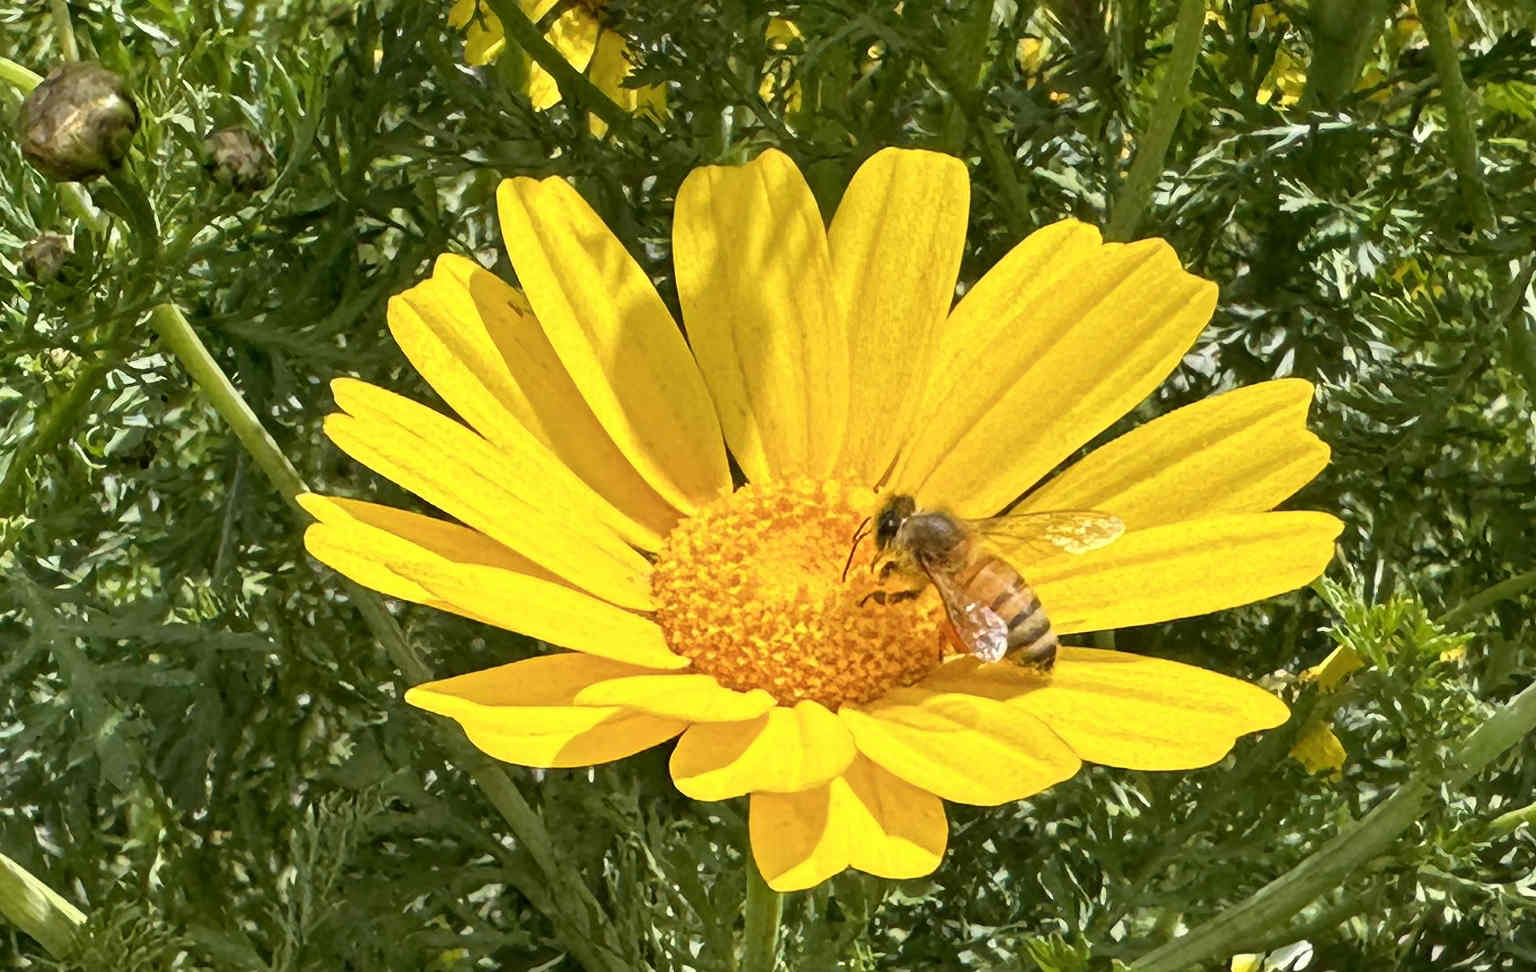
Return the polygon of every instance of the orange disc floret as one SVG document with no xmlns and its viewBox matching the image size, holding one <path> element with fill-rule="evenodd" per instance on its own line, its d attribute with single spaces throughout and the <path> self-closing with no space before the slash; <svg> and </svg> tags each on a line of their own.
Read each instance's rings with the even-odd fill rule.
<svg viewBox="0 0 1536 972">
<path fill-rule="evenodd" d="M 944 644 L 942 607 L 931 591 L 914 600 L 885 604 L 858 601 L 876 586 L 867 569 L 870 555 L 867 543 L 844 582 L 842 575 L 854 532 L 874 502 L 868 490 L 802 479 L 786 482 L 748 485 L 679 524 L 668 537 L 653 574 L 655 617 L 673 650 L 691 659 L 695 668 L 734 690 L 765 689 L 783 706 L 810 699 L 831 708 L 874 700 L 892 689 L 916 683 L 939 663 Z"/>
</svg>

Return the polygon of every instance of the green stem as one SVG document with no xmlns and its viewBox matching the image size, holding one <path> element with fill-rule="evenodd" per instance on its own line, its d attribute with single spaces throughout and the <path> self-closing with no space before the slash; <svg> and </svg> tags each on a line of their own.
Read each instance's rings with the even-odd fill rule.
<svg viewBox="0 0 1536 972">
<path fill-rule="evenodd" d="M 1502 707 L 1467 737 L 1449 764 L 1457 768 L 1442 776 L 1419 772 L 1356 824 L 1330 840 L 1302 862 L 1238 904 L 1170 943 L 1145 954 L 1130 966 L 1138 972 L 1168 972 L 1209 963 L 1237 951 L 1239 946 L 1277 927 L 1308 904 L 1340 885 L 1361 865 L 1383 852 L 1401 833 L 1420 819 L 1442 786 L 1451 792 L 1536 728 L 1536 685 L 1531 685 Z"/>
<path fill-rule="evenodd" d="M 1536 587 L 1536 568 L 1513 576 L 1486 589 L 1471 597 L 1439 618 L 1437 624 L 1443 628 L 1452 629 L 1462 626 L 1500 601 L 1520 595 Z"/>
<path fill-rule="evenodd" d="M 4 57 L 0 57 L 0 80 L 4 80 L 21 90 L 24 94 L 29 93 L 41 83 L 44 78 L 20 64 Z"/>
<path fill-rule="evenodd" d="M 1140 139 L 1131 168 L 1114 202 L 1104 236 L 1107 240 L 1121 242 L 1130 240 L 1135 234 L 1162 173 L 1170 144 L 1180 118 L 1200 48 L 1204 28 L 1205 0 L 1181 0 L 1170 60 L 1163 77 L 1148 129 Z"/>
<path fill-rule="evenodd" d="M 1333 108 L 1355 88 L 1366 59 L 1388 19 L 1388 0 L 1311 0 L 1308 7 L 1313 50 L 1301 103 L 1305 107 Z"/>
<path fill-rule="evenodd" d="M 170 352 L 175 354 L 189 374 L 284 499 L 296 507 L 295 497 L 307 490 L 303 480 L 232 383 L 212 357 L 179 308 L 166 302 L 151 311 L 150 322 Z"/>
<path fill-rule="evenodd" d="M 742 972 L 771 972 L 776 966 L 778 937 L 782 914 L 783 896 L 771 889 L 760 874 L 749 847 L 745 857 L 747 876 L 747 891 L 744 909 L 744 919 Z"/>
<path fill-rule="evenodd" d="M 80 54 L 68 11 L 67 0 L 51 0 L 51 12 L 63 60 L 72 62 L 80 60 Z"/>
<path fill-rule="evenodd" d="M 56 958 L 64 956 L 72 947 L 76 930 L 87 919 L 85 914 L 43 882 L 4 854 L 0 854 L 0 914 L 44 946 L 47 951 Z"/>
<path fill-rule="evenodd" d="M 572 106 L 590 110 L 606 123 L 613 133 L 630 136 L 632 118 L 626 110 L 611 99 L 566 60 L 565 56 L 549 42 L 517 4 L 511 0 L 486 0 L 502 26 L 506 37 L 514 41 L 536 62 L 554 78 L 564 100 Z"/>
<path fill-rule="evenodd" d="M 619 972 L 628 966 L 613 943 L 613 930 L 585 883 L 563 866 L 537 812 L 528 804 L 504 769 L 470 746 L 457 729 L 435 724 L 442 744 L 452 762 L 468 772 L 506 822 L 519 844 L 526 848 L 543 873 L 547 888 L 530 889 L 526 896 L 535 901 L 540 893 L 555 900 L 554 919 L 565 947 L 586 969 Z M 170 303 L 158 305 L 151 313 L 151 324 L 276 489 L 307 525 L 309 518 L 293 500 L 308 487 L 203 344 L 180 309 Z M 434 673 L 406 639 L 377 593 L 345 580 L 342 584 L 373 634 L 408 681 L 414 684 L 431 680 Z"/>
<path fill-rule="evenodd" d="M 1524 825 L 1536 823 L 1536 801 L 1523 807 L 1504 813 L 1490 821 L 1488 828 L 1490 835 L 1501 836 L 1510 833 Z"/>
<path fill-rule="evenodd" d="M 1454 39 L 1451 33 L 1444 0 L 1418 0 L 1417 9 L 1428 39 L 1432 59 L 1440 79 L 1453 162 L 1462 196 L 1475 225 L 1482 230 L 1493 229 L 1496 221 L 1481 169 L 1474 121 L 1471 116 L 1469 93 L 1462 74 Z"/>
</svg>

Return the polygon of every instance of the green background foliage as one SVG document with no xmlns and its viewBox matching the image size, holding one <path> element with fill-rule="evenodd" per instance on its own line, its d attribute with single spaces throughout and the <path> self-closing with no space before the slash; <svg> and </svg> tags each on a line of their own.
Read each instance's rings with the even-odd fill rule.
<svg viewBox="0 0 1536 972">
<path fill-rule="evenodd" d="M 468 68 L 443 4 L 85 0 L 68 4 L 82 51 L 126 77 L 144 115 L 128 168 L 160 221 L 155 248 L 139 226 L 106 240 L 77 225 L 9 137 L 0 140 L 0 675 L 0 849 L 90 914 L 76 953 L 56 962 L 31 937 L 0 927 L 0 966 L 78 969 L 573 969 L 592 942 L 609 968 L 731 969 L 742 900 L 745 803 L 693 804 L 671 789 L 662 749 L 592 771 L 508 772 L 549 842 L 518 841 L 471 776 L 477 757 L 400 698 L 405 682 L 334 575 L 305 557 L 295 516 L 144 322 L 155 303 L 177 303 L 312 487 L 420 509 L 412 498 L 346 460 L 319 433 L 333 376 L 356 375 L 440 406 L 388 339 L 384 305 L 450 250 L 511 276 L 496 230 L 493 189 L 503 176 L 570 178 L 676 303 L 669 270 L 670 201 L 689 168 L 781 147 L 799 162 L 827 214 L 860 161 L 887 144 L 936 148 L 965 158 L 974 184 L 964 286 L 1031 230 L 1066 216 L 1106 225 L 1170 60 L 1177 4 L 1159 0 L 809 0 L 771 5 L 746 0 L 610 2 L 607 16 L 631 40 L 639 81 L 666 84 L 670 114 L 598 135 L 570 105 L 536 114 L 514 83 L 525 66 L 515 50 L 486 68 Z M 1536 305 L 1529 285 L 1536 220 L 1536 16 L 1522 0 L 1466 0 L 1450 10 L 1481 154 L 1470 171 L 1454 158 L 1439 70 L 1408 3 L 1214 3 L 1166 162 L 1137 234 L 1166 236 L 1191 270 L 1221 284 L 1217 315 L 1171 379 L 1115 431 L 1222 389 L 1290 374 L 1318 383 L 1313 423 L 1335 460 L 1290 506 L 1335 511 L 1349 524 L 1329 584 L 1212 617 L 1119 632 L 1119 646 L 1264 681 L 1294 704 L 1293 720 L 1208 770 L 1170 775 L 1093 768 L 1031 800 L 998 808 L 950 807 L 951 849 L 931 878 L 893 883 L 851 872 L 786 901 L 783 950 L 789 968 L 1109 968 L 1202 923 L 1286 871 L 1411 777 L 1445 770 L 1458 739 L 1532 680 L 1531 577 L 1484 599 L 1478 592 L 1531 571 Z M 1536 761 L 1527 743 L 1436 800 L 1403 836 L 1289 921 L 1230 946 L 1325 968 L 1528 968 L 1536 963 L 1536 832 L 1508 814 L 1532 800 Z M 440 675 L 486 667 L 538 651 L 527 639 L 414 605 L 389 604 L 406 637 Z M 202 137 L 225 124 L 247 124 L 269 143 L 279 166 L 276 185 L 253 196 L 229 193 L 200 168 Z M 43 74 L 59 58 L 49 2 L 0 10 L 0 54 Z M 1340 776 L 1310 775 L 1286 754 L 1308 718 L 1329 716 L 1349 756 Z M 74 233 L 77 258 L 62 280 L 38 286 L 17 273 L 21 244 L 43 230 Z M 1330 694 L 1295 675 L 1346 643 L 1369 665 Z M 101 208 L 131 216 L 131 192 L 103 182 L 88 187 Z M 1497 224 L 1481 228 L 1465 193 L 1474 175 L 1485 183 Z M 777 51 L 763 40 L 770 16 L 791 18 L 804 37 Z M 0 84 L 4 116 L 16 118 L 21 94 Z M 761 78 L 786 69 L 787 83 L 764 100 Z"/>
</svg>

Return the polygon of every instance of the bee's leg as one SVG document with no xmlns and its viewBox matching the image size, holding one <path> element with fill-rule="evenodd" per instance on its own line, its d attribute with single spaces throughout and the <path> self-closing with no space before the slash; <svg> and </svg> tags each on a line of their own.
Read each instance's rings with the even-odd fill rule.
<svg viewBox="0 0 1536 972">
<path fill-rule="evenodd" d="M 863 607 L 868 601 L 873 600 L 878 604 L 883 605 L 892 604 L 915 599 L 921 594 L 924 588 L 892 591 L 882 590 L 876 590 L 869 593 L 859 600 L 858 606 Z"/>
</svg>

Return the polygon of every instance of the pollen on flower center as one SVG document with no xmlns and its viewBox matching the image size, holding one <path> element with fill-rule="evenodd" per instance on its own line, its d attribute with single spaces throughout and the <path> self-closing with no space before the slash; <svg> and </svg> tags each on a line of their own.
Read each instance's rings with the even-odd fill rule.
<svg viewBox="0 0 1536 972">
<path fill-rule="evenodd" d="M 874 502 L 870 491 L 800 479 L 794 482 L 748 485 L 681 523 L 670 533 L 654 572 L 655 617 L 673 650 L 693 660 L 694 667 L 736 690 L 765 689 L 783 705 L 811 699 L 829 707 L 875 699 L 891 689 L 915 683 L 939 663 L 943 650 L 943 609 L 931 591 L 912 601 L 858 604 L 859 598 L 878 587 L 868 571 L 869 543 L 863 546 L 845 583 L 842 576 L 853 533 Z"/>
</svg>

